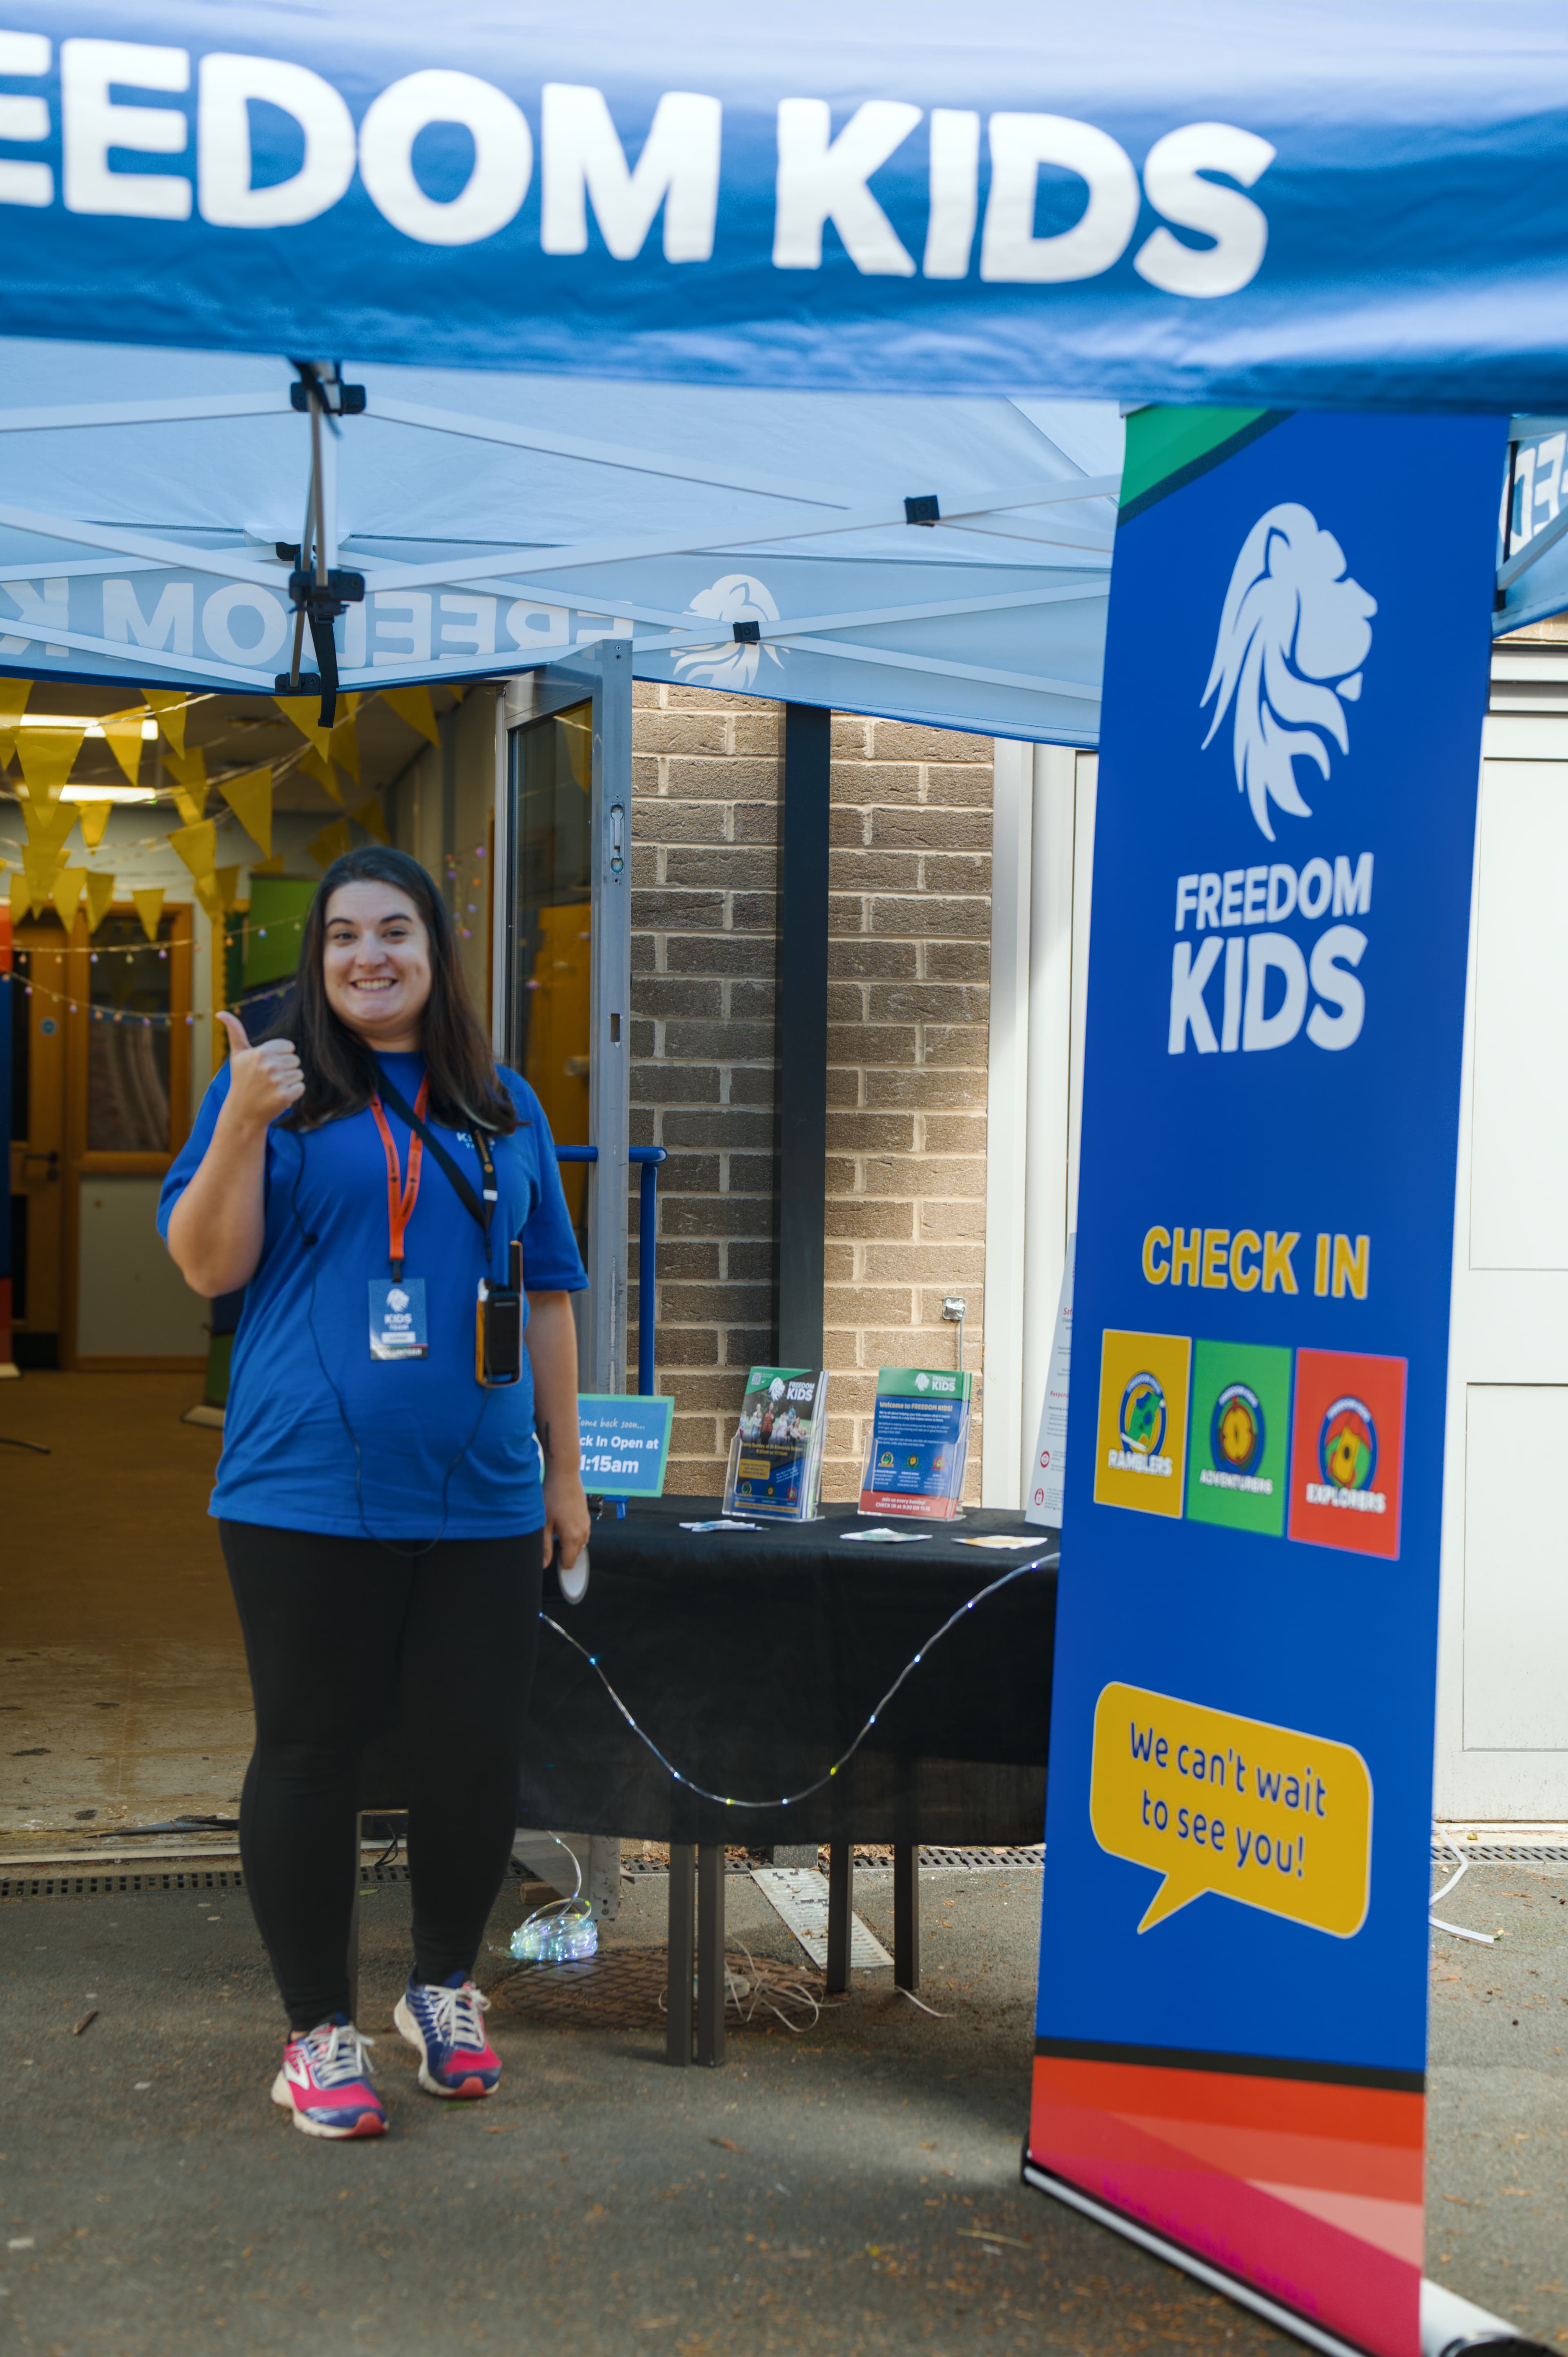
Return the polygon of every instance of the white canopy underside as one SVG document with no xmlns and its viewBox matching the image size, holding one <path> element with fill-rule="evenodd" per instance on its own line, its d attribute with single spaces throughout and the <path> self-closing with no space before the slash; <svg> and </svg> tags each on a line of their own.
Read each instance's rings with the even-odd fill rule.
<svg viewBox="0 0 1568 2357">
<path fill-rule="evenodd" d="M 1122 429 L 1115 405 L 1089 402 L 789 392 L 354 366 L 342 367 L 367 404 L 326 436 L 327 542 L 331 563 L 364 575 L 367 597 L 337 622 L 342 686 L 352 689 L 519 671 L 604 635 L 632 636 L 637 676 L 1046 741 L 1094 745 Z M 285 545 L 301 540 L 309 467 L 309 420 L 290 404 L 296 372 L 286 361 L 129 348 L 0 342 L 0 669 L 34 675 L 271 692 L 293 652 Z M 905 500 L 936 499 L 939 522 L 909 523 Z"/>
</svg>

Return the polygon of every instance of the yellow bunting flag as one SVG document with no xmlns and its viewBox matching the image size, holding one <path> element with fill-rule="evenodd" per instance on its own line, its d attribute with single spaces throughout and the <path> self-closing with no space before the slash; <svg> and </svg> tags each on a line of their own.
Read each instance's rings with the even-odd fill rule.
<svg viewBox="0 0 1568 2357">
<path fill-rule="evenodd" d="M 216 861 L 216 822 L 209 820 L 188 824 L 170 833 L 166 840 L 195 878 L 200 881 L 212 879 Z"/>
<path fill-rule="evenodd" d="M 30 793 L 38 800 L 57 803 L 83 741 L 87 724 L 85 720 L 64 729 L 25 727 L 19 732 L 18 748 L 23 774 Z"/>
<path fill-rule="evenodd" d="M 465 698 L 467 692 L 467 685 L 448 683 L 448 691 L 456 702 L 461 703 Z"/>
<path fill-rule="evenodd" d="M 352 845 L 349 827 L 346 819 L 338 819 L 329 823 L 307 846 L 310 855 L 321 867 L 327 868 L 336 860 L 348 853 Z"/>
<path fill-rule="evenodd" d="M 34 683 L 31 680 L 0 679 L 0 772 L 7 768 L 16 752 L 16 731 L 14 724 L 25 710 Z"/>
<path fill-rule="evenodd" d="M 21 871 L 13 871 L 8 879 L 8 897 L 10 914 L 14 925 L 25 921 L 32 912 L 33 901 L 30 888 L 26 877 Z"/>
<path fill-rule="evenodd" d="M 138 707 L 133 711 L 103 716 L 100 723 L 104 737 L 129 784 L 138 786 L 144 743 L 143 734 L 144 710 Z"/>
<path fill-rule="evenodd" d="M 19 799 L 29 844 L 36 848 L 48 850 L 62 848 L 81 815 L 81 805 L 37 800 L 24 791 Z"/>
<path fill-rule="evenodd" d="M 166 757 L 165 769 L 177 780 L 171 791 L 177 806 L 187 823 L 195 823 L 203 815 L 209 785 L 204 752 L 199 748 L 194 748 L 179 756 L 171 754 Z"/>
<path fill-rule="evenodd" d="M 74 809 L 80 820 L 84 845 L 95 849 L 102 840 L 114 805 L 110 800 L 102 800 L 72 805 L 60 805 L 61 809 Z"/>
<path fill-rule="evenodd" d="M 86 869 L 67 867 L 56 877 L 50 895 L 62 926 L 70 933 L 89 873 Z"/>
<path fill-rule="evenodd" d="M 148 942 L 156 942 L 165 896 L 164 888 L 139 888 L 132 890 L 131 897 Z"/>
<path fill-rule="evenodd" d="M 434 744 L 440 744 L 439 735 L 428 685 L 421 684 L 407 687 L 381 689 L 381 699 L 410 726 Z"/>
<path fill-rule="evenodd" d="M 274 699 L 278 708 L 324 759 L 329 748 L 331 733 L 319 725 L 320 700 L 317 694 L 303 696 L 277 696 Z"/>
<path fill-rule="evenodd" d="M 303 772 L 316 780 L 334 800 L 341 803 L 343 800 L 342 791 L 332 765 L 321 753 L 313 748 L 308 750 L 301 757 L 299 766 Z"/>
<path fill-rule="evenodd" d="M 248 834 L 262 847 L 264 856 L 270 855 L 272 843 L 273 780 L 271 768 L 262 768 L 234 778 L 219 780 L 220 791 Z"/>
<path fill-rule="evenodd" d="M 349 716 L 339 720 L 331 732 L 330 749 L 332 759 L 358 783 L 360 776 L 360 751 L 353 719 Z"/>
<path fill-rule="evenodd" d="M 62 849 L 51 848 L 36 849 L 30 845 L 23 853 L 23 866 L 34 908 L 41 910 L 50 897 L 56 880 L 66 865 L 66 855 Z"/>
<path fill-rule="evenodd" d="M 214 876 L 193 877 L 193 888 L 196 899 L 214 925 L 220 925 L 224 915 L 221 894 Z"/>
<path fill-rule="evenodd" d="M 198 746 L 177 752 L 172 750 L 165 756 L 165 769 L 189 791 L 204 791 L 209 783 L 204 750 Z"/>
<path fill-rule="evenodd" d="M 177 756 L 184 754 L 186 721 L 189 700 L 183 692 L 148 690 L 146 699 L 157 719 L 160 730 Z"/>
<path fill-rule="evenodd" d="M 282 876 L 286 872 L 284 854 L 280 851 L 263 860 L 252 863 L 251 872 L 252 876 Z"/>
<path fill-rule="evenodd" d="M 357 823 L 383 845 L 390 845 L 390 834 L 387 826 L 381 796 L 377 793 L 353 808 L 350 814 Z"/>
<path fill-rule="evenodd" d="M 109 911 L 114 898 L 115 879 L 112 873 L 105 871 L 85 871 L 83 888 L 89 932 L 94 933 Z"/>
<path fill-rule="evenodd" d="M 238 898 L 238 881 L 241 872 L 240 863 L 215 869 L 214 879 L 222 909 L 226 913 L 233 909 Z"/>
</svg>

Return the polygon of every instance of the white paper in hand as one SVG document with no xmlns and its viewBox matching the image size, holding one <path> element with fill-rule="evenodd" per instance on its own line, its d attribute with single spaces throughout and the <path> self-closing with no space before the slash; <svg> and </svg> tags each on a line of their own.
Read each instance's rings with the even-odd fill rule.
<svg viewBox="0 0 1568 2357">
<path fill-rule="evenodd" d="M 571 1567 L 557 1562 L 557 1576 L 562 1593 L 566 1601 L 575 1604 L 582 1601 L 587 1590 L 589 1577 L 589 1551 L 585 1544 L 579 1551 Z"/>
</svg>

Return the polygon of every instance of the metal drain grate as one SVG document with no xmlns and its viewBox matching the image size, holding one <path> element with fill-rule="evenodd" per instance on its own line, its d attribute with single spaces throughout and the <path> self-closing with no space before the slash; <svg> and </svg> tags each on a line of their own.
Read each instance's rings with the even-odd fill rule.
<svg viewBox="0 0 1568 2357">
<path fill-rule="evenodd" d="M 1466 1862 L 1529 1863 L 1541 1861 L 1568 1863 L 1568 1845 L 1545 1843 L 1522 1843 L 1506 1844 L 1461 1842 L 1455 1846 Z M 1434 1865 L 1452 1865 L 1455 1862 L 1455 1850 L 1446 1845 L 1434 1842 L 1431 1854 Z"/>
<path fill-rule="evenodd" d="M 238 1870 L 212 1870 L 160 1873 L 104 1871 L 94 1874 L 72 1874 L 67 1871 L 33 1875 L 13 1872 L 0 1878 L 0 1902 L 29 1899 L 83 1899 L 116 1897 L 153 1891 L 232 1891 L 243 1889 L 243 1877 Z"/>
<path fill-rule="evenodd" d="M 240 1892 L 245 1889 L 243 1873 L 238 1868 L 166 1872 L 136 1871 L 73 1874 L 68 1871 L 32 1875 L 15 1871 L 0 1877 L 0 1903 L 31 1900 L 84 1900 L 165 1892 Z M 407 1883 L 410 1878 L 406 1862 L 361 1865 L 360 1889 Z M 513 1881 L 528 1882 L 533 1879 L 512 1860 L 508 1870 Z"/>
<path fill-rule="evenodd" d="M 965 1847 L 938 1845 L 921 1846 L 918 1863 L 924 1869 L 976 1871 L 989 1869 L 1039 1870 L 1044 1867 L 1044 1844 L 1027 1846 Z M 873 1844 L 854 1846 L 854 1864 L 857 1870 L 891 1870 L 893 1857 L 891 1844 Z M 666 1876 L 669 1870 L 668 1855 L 631 1857 L 623 1860 L 622 1871 L 627 1877 Z M 725 1874 L 746 1874 L 763 1860 L 742 1850 L 730 1850 L 725 1857 Z M 825 1872 L 827 1855 L 826 1846 L 819 1846 L 819 1858 Z"/>
<path fill-rule="evenodd" d="M 1035 1846 L 995 1848 L 968 1848 L 930 1846 L 920 1848 L 921 1867 L 966 1870 L 1009 1868 L 1043 1870 L 1046 1846 L 1042 1843 Z"/>
</svg>

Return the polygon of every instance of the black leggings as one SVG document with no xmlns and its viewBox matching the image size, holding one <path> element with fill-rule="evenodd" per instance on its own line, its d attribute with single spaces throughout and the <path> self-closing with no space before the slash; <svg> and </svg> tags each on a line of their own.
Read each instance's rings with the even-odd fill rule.
<svg viewBox="0 0 1568 2357">
<path fill-rule="evenodd" d="M 350 2007 L 346 1955 L 359 1863 L 355 1839 L 360 1755 L 371 1740 L 396 1729 L 410 1789 L 367 1799 L 408 1805 L 415 1975 L 429 1984 L 471 1969 L 514 1837 L 526 1706 L 535 1655 L 542 1576 L 542 1534 L 491 1540 L 446 1540 L 405 1555 L 378 1542 L 221 1522 L 220 1533 L 246 1645 L 256 1717 L 256 1747 L 243 1783 L 240 1841 L 247 1890 L 293 2029 L 304 2031 Z"/>
</svg>

